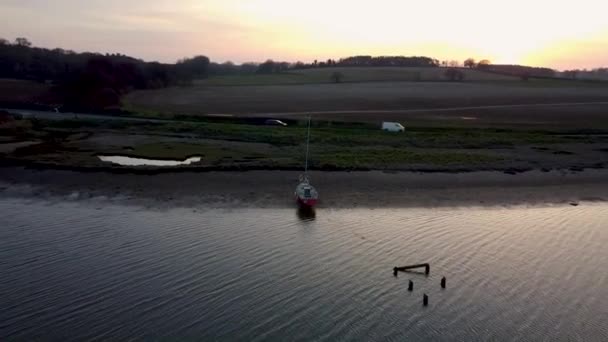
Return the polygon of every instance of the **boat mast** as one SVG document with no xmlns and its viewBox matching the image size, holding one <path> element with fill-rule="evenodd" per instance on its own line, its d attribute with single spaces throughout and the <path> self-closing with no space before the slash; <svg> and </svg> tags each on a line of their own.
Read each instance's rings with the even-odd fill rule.
<svg viewBox="0 0 608 342">
<path fill-rule="evenodd" d="M 307 173 L 308 167 L 309 150 L 310 134 L 311 120 L 311 116 L 309 116 L 308 121 L 308 127 L 307 138 L 306 151 L 305 170 L 305 174 Z"/>
</svg>

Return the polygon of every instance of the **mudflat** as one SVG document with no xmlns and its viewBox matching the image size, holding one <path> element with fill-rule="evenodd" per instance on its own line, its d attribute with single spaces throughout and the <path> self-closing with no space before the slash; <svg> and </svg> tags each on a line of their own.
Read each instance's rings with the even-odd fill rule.
<svg viewBox="0 0 608 342">
<path fill-rule="evenodd" d="M 320 192 L 321 199 L 320 207 L 333 208 L 368 207 L 372 208 L 393 207 L 479 206 L 510 205 L 538 205 L 608 201 L 608 170 L 587 170 L 583 172 L 559 171 L 546 172 L 532 171 L 513 175 L 500 172 L 433 173 L 371 171 L 367 172 L 310 172 L 311 179 Z M 20 167 L 2 167 L 0 171 L 0 196 L 32 198 L 115 201 L 120 203 L 160 208 L 185 207 L 272 207 L 282 208 L 294 206 L 293 193 L 300 172 L 293 171 L 201 172 L 164 173 L 154 175 L 120 174 L 105 172 L 83 172 L 60 170 L 33 170 Z"/>
</svg>

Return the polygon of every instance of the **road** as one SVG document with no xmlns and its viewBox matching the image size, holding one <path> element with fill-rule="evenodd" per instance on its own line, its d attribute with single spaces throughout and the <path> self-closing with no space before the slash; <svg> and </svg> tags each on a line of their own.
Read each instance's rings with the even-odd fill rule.
<svg viewBox="0 0 608 342">
<path fill-rule="evenodd" d="M 166 122 L 167 120 L 143 118 L 123 116 L 108 115 L 77 113 L 67 113 L 44 111 L 13 109 L 3 109 L 2 110 L 22 115 L 25 118 L 36 118 L 48 120 L 75 120 L 73 119 L 82 120 L 113 120 L 137 122 Z"/>
<path fill-rule="evenodd" d="M 295 117 L 307 115 L 321 116 L 326 115 L 338 115 L 342 116 L 373 114 L 403 114 L 455 112 L 468 112 L 478 110 L 532 109 L 537 109 L 541 108 L 545 109 L 574 107 L 607 106 L 606 111 L 608 115 L 608 102 L 573 102 L 569 103 L 553 103 L 519 104 L 480 106 L 455 107 L 445 108 L 403 109 L 394 109 L 388 110 L 384 109 L 372 110 L 345 110 L 323 111 L 299 111 L 285 112 L 263 113 L 242 113 L 238 114 L 226 113 L 217 113 L 203 115 L 210 117 L 263 117 L 282 118 Z M 7 111 L 20 114 L 27 118 L 38 118 L 52 120 L 69 120 L 73 119 L 88 120 L 115 120 L 137 122 L 155 122 L 160 123 L 174 121 L 188 121 L 184 120 L 157 119 L 136 117 L 94 114 L 78 113 L 65 113 L 14 109 L 2 109 Z"/>
</svg>

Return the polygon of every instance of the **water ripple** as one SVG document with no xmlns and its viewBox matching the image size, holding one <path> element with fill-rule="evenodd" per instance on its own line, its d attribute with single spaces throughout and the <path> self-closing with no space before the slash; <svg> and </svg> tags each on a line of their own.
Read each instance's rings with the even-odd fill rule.
<svg viewBox="0 0 608 342">
<path fill-rule="evenodd" d="M 0 238 L 0 340 L 31 340 L 44 336 L 58 340 L 193 339 L 243 341 L 290 340 L 364 341 L 373 340 L 608 340 L 608 273 L 602 271 L 608 263 L 607 207 L 603 204 L 587 204 L 576 207 L 518 208 L 482 208 L 318 210 L 315 221 L 301 222 L 291 209 L 202 210 L 176 209 L 160 212 L 131 207 L 108 206 L 101 209 L 76 202 L 49 202 L 0 199 Z M 393 278 L 392 266 L 430 261 L 432 274 L 401 273 Z M 422 307 L 422 292 L 430 295 L 429 307 Z M 441 276 L 448 276 L 448 289 L 439 288 Z M 407 291 L 407 280 L 414 280 L 415 292 Z"/>
</svg>

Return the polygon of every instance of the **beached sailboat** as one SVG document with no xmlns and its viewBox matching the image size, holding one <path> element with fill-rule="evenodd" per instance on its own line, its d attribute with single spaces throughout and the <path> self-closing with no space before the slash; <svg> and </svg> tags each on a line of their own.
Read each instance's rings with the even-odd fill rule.
<svg viewBox="0 0 608 342">
<path fill-rule="evenodd" d="M 304 174 L 300 175 L 299 179 L 299 183 L 296 188 L 295 193 L 296 200 L 299 206 L 304 207 L 313 208 L 317 203 L 319 198 L 317 190 L 311 184 L 307 174 L 308 170 L 309 149 L 310 137 L 310 133 L 311 119 L 309 116 L 307 137 L 306 152 L 305 167 Z"/>
</svg>

